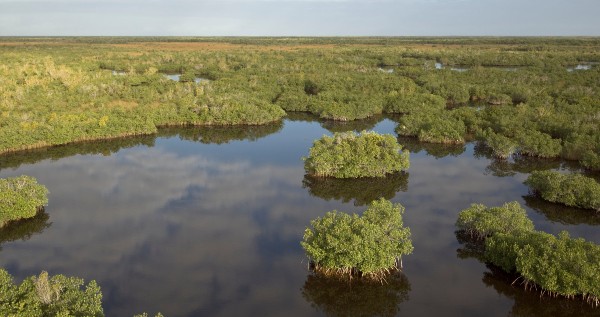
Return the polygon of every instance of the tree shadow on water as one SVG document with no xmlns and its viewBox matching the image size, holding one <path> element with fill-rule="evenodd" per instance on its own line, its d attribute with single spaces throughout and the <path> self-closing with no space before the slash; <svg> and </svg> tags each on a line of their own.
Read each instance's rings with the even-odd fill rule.
<svg viewBox="0 0 600 317">
<path fill-rule="evenodd" d="M 29 240 L 33 235 L 42 233 L 45 229 L 50 227 L 52 223 L 48 222 L 49 216 L 42 208 L 34 217 L 17 221 L 10 222 L 10 223 L 0 229 L 0 250 L 2 250 L 2 244 L 8 242 L 19 240 Z"/>
<path fill-rule="evenodd" d="M 283 121 L 278 121 L 273 123 L 262 125 L 242 125 L 220 126 L 218 125 L 210 126 L 175 127 L 166 127 L 159 130 L 158 136 L 165 137 L 169 137 L 177 135 L 184 140 L 203 143 L 204 144 L 225 144 L 234 141 L 255 141 L 259 139 L 278 132 L 283 128 Z"/>
<path fill-rule="evenodd" d="M 518 282 L 513 283 L 517 277 L 516 275 L 507 273 L 501 269 L 488 264 L 489 271 L 485 272 L 482 280 L 486 286 L 493 288 L 499 294 L 514 300 L 514 304 L 507 316 L 516 317 L 538 317 L 542 316 L 565 317 L 574 317 L 578 316 L 595 317 L 600 317 L 600 309 L 589 304 L 582 300 L 576 299 L 554 298 L 546 296 L 540 296 L 539 292 L 527 290 Z"/>
<path fill-rule="evenodd" d="M 328 316 L 396 316 L 400 310 L 400 304 L 408 300 L 411 286 L 405 275 L 400 272 L 392 273 L 384 283 L 368 279 L 356 278 L 350 279 L 346 276 L 330 276 L 314 272 L 309 274 L 301 291 L 304 298 L 313 308 L 324 313 Z"/>
<path fill-rule="evenodd" d="M 354 199 L 354 206 L 361 206 L 366 205 L 379 198 L 391 199 L 400 191 L 406 192 L 408 188 L 409 173 L 405 172 L 399 172 L 388 175 L 383 178 L 370 178 L 342 179 L 319 177 L 305 175 L 303 181 L 303 187 L 308 189 L 311 195 L 328 200 L 335 199 L 346 203 Z"/>
<path fill-rule="evenodd" d="M 500 295 L 515 301 L 507 316 L 514 317 L 540 317 L 544 316 L 563 317 L 593 316 L 600 317 L 600 309 L 589 304 L 580 298 L 568 299 L 560 297 L 542 296 L 539 291 L 525 289 L 525 286 L 520 282 L 519 275 L 515 273 L 507 273 L 502 269 L 490 264 L 486 264 L 488 271 L 484 272 L 482 280 L 485 285 L 492 288 Z M 485 263 L 484 251 L 485 247 L 483 240 L 473 238 L 468 234 L 462 231 L 457 231 L 456 236 L 461 246 L 457 251 L 457 257 L 461 259 L 467 259 L 472 258 L 476 259 L 482 263 Z"/>
<path fill-rule="evenodd" d="M 424 150 L 428 156 L 432 156 L 437 159 L 446 157 L 447 156 L 458 156 L 465 152 L 466 148 L 464 144 L 444 144 L 432 143 L 420 142 L 417 138 L 413 137 L 407 137 L 399 136 L 398 141 L 403 147 L 405 149 L 412 153 L 417 153 Z"/>
<path fill-rule="evenodd" d="M 535 195 L 525 195 L 527 196 L 522 196 L 526 205 L 535 211 L 545 216 L 550 221 L 568 225 L 575 225 L 584 224 L 597 226 L 600 225 L 600 213 L 592 210 L 576 208 L 546 201 Z"/>
</svg>

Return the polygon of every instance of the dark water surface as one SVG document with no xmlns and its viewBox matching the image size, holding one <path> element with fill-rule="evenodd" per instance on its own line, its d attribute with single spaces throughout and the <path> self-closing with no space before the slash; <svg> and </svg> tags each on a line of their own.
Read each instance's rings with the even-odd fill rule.
<svg viewBox="0 0 600 317">
<path fill-rule="evenodd" d="M 474 202 L 496 205 L 515 200 L 525 205 L 537 228 L 554 234 L 567 229 L 572 235 L 600 243 L 599 218 L 589 212 L 562 208 L 528 197 L 528 188 L 521 183 L 533 168 L 567 168 L 564 163 L 554 161 L 536 162 L 519 160 L 500 162 L 492 161 L 478 145 L 442 147 L 420 144 L 408 139 L 401 140 L 411 151 L 411 166 L 407 173 L 396 174 L 385 180 L 365 180 L 355 183 L 317 180 L 305 177 L 301 157 L 307 155 L 313 140 L 332 131 L 372 128 L 379 132 L 392 133 L 396 123 L 387 118 L 342 125 L 316 121 L 309 116 L 295 115 L 282 123 L 263 127 L 165 129 L 155 136 L 82 144 L 0 157 L 0 177 L 28 174 L 35 177 L 51 191 L 45 214 L 30 222 L 0 232 L 0 264 L 18 279 L 46 270 L 52 274 L 63 274 L 98 280 L 104 295 L 104 308 L 107 316 L 131 316 L 135 313 L 160 311 L 168 317 L 187 316 L 370 316 L 599 316 L 600 312 L 578 302 L 543 298 L 510 285 L 511 278 L 489 268 L 463 250 L 454 232 L 458 212 Z M 386 285 L 352 284 L 319 278 L 308 273 L 305 255 L 299 244 L 309 221 L 333 209 L 349 212 L 362 212 L 364 204 L 378 196 L 389 198 L 406 206 L 405 223 L 412 231 L 414 253 L 404 258 L 404 276 L 397 276 Z"/>
</svg>

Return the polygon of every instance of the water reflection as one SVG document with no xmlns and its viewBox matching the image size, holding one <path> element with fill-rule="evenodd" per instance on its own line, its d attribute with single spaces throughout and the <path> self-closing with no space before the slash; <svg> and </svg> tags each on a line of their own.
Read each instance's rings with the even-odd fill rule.
<svg viewBox="0 0 600 317">
<path fill-rule="evenodd" d="M 579 299 L 570 300 L 562 298 L 552 298 L 545 296 L 541 297 L 539 293 L 531 291 L 527 291 L 517 283 L 512 283 L 517 277 L 506 273 L 500 269 L 492 266 L 488 266 L 489 271 L 485 272 L 482 280 L 486 286 L 493 288 L 499 294 L 512 299 L 514 303 L 507 316 L 518 317 L 526 317 L 549 316 L 557 317 L 594 316 L 600 316 L 600 311 L 596 308 Z"/>
<path fill-rule="evenodd" d="M 123 149 L 141 146 L 152 147 L 156 138 L 154 135 L 148 135 L 144 136 L 132 136 L 107 140 L 89 141 L 73 143 L 64 145 L 23 151 L 0 155 L 0 170 L 8 168 L 16 168 L 22 165 L 33 164 L 45 160 L 56 160 L 77 155 L 98 154 L 105 156 L 109 156 Z"/>
<path fill-rule="evenodd" d="M 478 239 L 475 238 L 463 231 L 456 231 L 455 233 L 457 241 L 458 241 L 461 247 L 457 249 L 457 257 L 460 259 L 466 259 L 473 258 L 478 260 L 481 262 L 485 262 L 484 253 L 485 245 L 484 240 Z"/>
<path fill-rule="evenodd" d="M 360 279 L 350 279 L 313 273 L 308 275 L 302 290 L 302 295 L 313 307 L 329 316 L 338 316 L 342 317 L 355 316 L 397 316 L 400 311 L 401 304 L 409 299 L 409 294 L 411 286 L 407 278 L 401 273 L 392 274 L 385 283 Z"/>
<path fill-rule="evenodd" d="M 207 144 L 225 144 L 234 141 L 255 141 L 259 139 L 278 132 L 283 128 L 283 121 L 278 121 L 274 123 L 262 125 L 224 126 L 205 126 L 187 127 L 183 128 L 179 127 L 173 127 L 161 128 L 158 135 L 162 137 L 169 137 L 177 135 L 183 140 L 187 140 Z"/>
<path fill-rule="evenodd" d="M 317 177 L 305 175 L 302 183 L 304 188 L 308 188 L 310 194 L 327 200 L 339 200 L 345 203 L 353 201 L 355 206 L 361 206 L 366 205 L 379 198 L 392 199 L 400 191 L 406 192 L 408 189 L 408 184 L 409 174 L 405 172 L 398 172 L 382 178 L 338 179 L 334 178 Z"/>
<path fill-rule="evenodd" d="M 283 128 L 283 122 L 279 121 L 270 124 L 251 126 L 208 126 L 186 127 L 168 127 L 160 128 L 157 135 L 132 136 L 114 139 L 78 142 L 58 146 L 22 151 L 0 155 L 0 170 L 7 168 L 16 168 L 23 164 L 31 164 L 49 159 L 54 160 L 79 155 L 99 154 L 105 156 L 109 156 L 123 149 L 131 148 L 139 146 L 152 147 L 157 137 L 171 137 L 178 136 L 182 139 L 207 144 L 224 144 L 234 141 L 255 141 L 259 139 L 278 132 Z"/>
<path fill-rule="evenodd" d="M 523 197 L 526 205 L 537 212 L 543 215 L 549 220 L 553 222 L 557 222 L 562 224 L 577 225 L 581 224 L 594 225 L 600 225 L 600 212 L 596 212 L 592 210 L 583 209 L 570 207 L 555 203 L 548 202 L 534 195 L 527 195 Z"/>
<path fill-rule="evenodd" d="M 477 142 L 474 147 L 474 156 L 477 158 L 485 158 L 491 161 L 490 162 L 486 169 L 486 173 L 499 177 L 507 177 L 516 175 L 518 173 L 530 173 L 537 170 L 543 170 L 565 168 L 575 170 L 580 168 L 576 162 L 571 162 L 558 159 L 543 159 L 520 155 L 514 155 L 510 158 L 505 160 L 496 158 L 494 157 L 491 149 L 481 142 Z"/>
<path fill-rule="evenodd" d="M 48 222 L 49 216 L 44 210 L 40 210 L 34 217 L 12 222 L 0 229 L 0 250 L 2 250 L 2 244 L 8 242 L 19 240 L 23 240 L 24 241 L 30 239 L 33 235 L 42 233 L 45 229 L 50 227 L 52 223 Z"/>
<path fill-rule="evenodd" d="M 263 316 L 322 316 L 329 308 L 322 301 L 306 300 L 300 291 L 307 282 L 305 255 L 299 244 L 304 230 L 312 220 L 334 209 L 356 214 L 365 208 L 353 205 L 368 201 L 376 191 L 405 206 L 404 222 L 411 230 L 415 251 L 404 260 L 406 276 L 410 279 L 410 297 L 401 302 L 402 313 L 411 316 L 505 316 L 514 303 L 510 297 L 502 296 L 480 281 L 486 266 L 477 260 L 462 260 L 456 256 L 455 222 L 459 211 L 475 201 L 491 206 L 514 200 L 521 202 L 529 189 L 523 184 L 524 174 L 500 178 L 484 172 L 491 161 L 484 157 L 474 158 L 472 143 L 460 147 L 461 154 L 436 157 L 423 152 L 411 153 L 410 186 L 400 176 L 385 186 L 373 183 L 362 185 L 366 193 L 338 191 L 336 184 L 308 181 L 303 188 L 305 174 L 300 157 L 307 154 L 313 140 L 328 132 L 317 121 L 287 121 L 275 132 L 236 132 L 224 137 L 210 136 L 210 131 L 200 132 L 195 127 L 158 131 L 162 135 L 82 144 L 81 152 L 67 146 L 53 155 L 54 147 L 27 157 L 20 163 L 15 156 L 3 164 L 17 167 L 0 169 L 0 177 L 29 174 L 50 189 L 48 212 L 52 220 L 52 226 L 24 241 L 9 239 L 3 243 L 0 264 L 18 280 L 45 270 L 53 274 L 63 274 L 97 280 L 103 290 L 106 316 L 130 316 L 141 311 L 162 312 L 169 317 L 254 315 Z M 534 212 L 531 218 L 538 229 L 554 233 L 567 229 L 573 235 L 599 243 L 598 229 L 588 225 L 565 225 L 550 221 Z M 384 120 L 374 127 L 377 131 L 393 131 L 394 122 Z M 367 315 L 381 312 L 368 304 L 353 308 Z M 69 153 L 87 153 L 66 157 Z"/>
<path fill-rule="evenodd" d="M 319 122 L 322 127 L 332 133 L 339 132 L 346 132 L 351 131 L 360 132 L 364 130 L 371 130 L 387 116 L 382 115 L 374 115 L 368 118 L 357 120 L 347 121 L 325 120 L 313 114 L 305 112 L 288 112 L 287 119 L 293 121 Z"/>
<path fill-rule="evenodd" d="M 461 144 L 445 144 L 429 143 L 419 142 L 417 138 L 411 137 L 398 137 L 398 141 L 403 147 L 403 148 L 407 149 L 412 153 L 418 153 L 424 150 L 427 154 L 436 158 L 442 158 L 448 156 L 458 156 L 465 152 L 465 145 Z"/>
<path fill-rule="evenodd" d="M 175 81 L 180 81 L 180 77 L 183 75 L 179 73 L 174 73 L 172 74 L 164 74 L 165 77 L 170 80 Z M 199 77 L 195 77 L 194 80 L 195 83 L 205 82 L 210 80 L 205 78 Z"/>
</svg>

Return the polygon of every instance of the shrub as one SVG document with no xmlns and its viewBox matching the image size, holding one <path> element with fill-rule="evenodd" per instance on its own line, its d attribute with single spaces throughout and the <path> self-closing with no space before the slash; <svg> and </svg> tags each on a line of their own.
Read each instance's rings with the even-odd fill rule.
<svg viewBox="0 0 600 317">
<path fill-rule="evenodd" d="M 560 156 L 562 149 L 561 143 L 559 139 L 554 139 L 549 135 L 538 131 L 533 130 L 529 131 L 523 131 L 516 136 L 518 137 L 520 153 L 524 155 L 533 156 L 544 158 L 552 158 Z"/>
<path fill-rule="evenodd" d="M 483 137 L 487 146 L 491 148 L 495 157 L 502 159 L 506 159 L 512 155 L 516 151 L 517 147 L 517 143 L 513 140 L 503 135 L 494 133 L 493 131 L 487 130 Z"/>
<path fill-rule="evenodd" d="M 398 126 L 395 131 L 402 136 L 417 136 L 420 142 L 453 144 L 460 144 L 465 142 L 464 136 L 466 133 L 466 127 L 464 122 L 449 115 L 451 112 L 441 111 L 433 112 L 420 112 L 407 115 L 400 118 Z"/>
<path fill-rule="evenodd" d="M 305 169 L 309 175 L 324 177 L 347 178 L 370 177 L 383 177 L 388 174 L 408 169 L 409 165 L 409 151 L 401 151 L 402 147 L 393 135 L 383 135 L 373 132 L 362 131 L 359 135 L 353 132 L 341 133 L 336 133 L 332 136 L 324 136 L 313 143 L 309 155 L 305 160 Z"/>
<path fill-rule="evenodd" d="M 384 278 L 385 274 L 396 269 L 402 255 L 412 253 L 413 247 L 410 238 L 410 229 L 404 227 L 402 217 L 404 209 L 399 203 L 395 205 L 384 199 L 373 201 L 362 217 L 334 211 L 328 212 L 325 217 L 311 221 L 312 229 L 306 228 L 301 244 L 314 265 L 317 271 L 334 274 L 353 274 L 378 279 Z"/>
<path fill-rule="evenodd" d="M 534 288 L 538 286 L 542 287 L 543 291 L 553 296 L 560 295 L 570 298 L 581 296 L 585 300 L 595 305 L 600 304 L 600 286 L 598 282 L 600 271 L 600 246 L 582 239 L 571 239 L 566 231 L 561 232 L 558 237 L 547 233 L 536 231 L 516 235 L 497 233 L 486 240 L 485 256 L 487 260 L 509 272 L 516 271 L 522 276 L 524 286 Z"/>
<path fill-rule="evenodd" d="M 560 203 L 569 206 L 588 209 L 594 209 L 600 212 L 600 184 L 593 179 L 579 174 L 563 174 L 552 171 L 533 171 L 524 183 L 530 187 L 538 195 L 543 199 L 552 202 Z"/>
<path fill-rule="evenodd" d="M 32 276 L 26 279 L 19 285 L 15 285 L 11 276 L 4 270 L 0 268 L 0 312 L 1 316 L 86 316 L 97 317 L 104 316 L 101 304 L 102 295 L 99 287 L 94 280 L 90 282 L 81 289 L 85 282 L 79 278 L 58 275 L 50 277 L 47 272 L 43 272 L 38 276 Z"/>
<path fill-rule="evenodd" d="M 28 176 L 19 176 L 19 177 L 0 179 L 0 212 L 0 228 L 7 224 L 8 222 L 22 219 L 34 217 L 41 208 L 46 205 L 48 201 L 47 197 L 48 191 L 46 187 L 37 183 L 35 178 Z"/>
<path fill-rule="evenodd" d="M 524 210 L 517 201 L 506 203 L 500 207 L 491 207 L 489 208 L 482 204 L 473 204 L 468 208 L 460 212 L 456 224 L 458 229 L 467 233 L 474 237 L 481 239 L 488 237 L 497 232 L 509 234 L 513 233 L 530 231 L 534 229 L 532 221 L 528 218 L 525 210 Z"/>
<path fill-rule="evenodd" d="M 503 207 L 488 208 L 480 204 L 474 204 L 469 208 L 460 212 L 459 217 L 456 224 L 460 232 L 470 233 L 472 237 L 484 239 L 483 256 L 475 254 L 476 257 L 501 268 L 505 271 L 511 273 L 515 272 L 519 274 L 526 288 L 536 289 L 540 286 L 542 294 L 546 293 L 555 296 L 560 295 L 569 298 L 580 296 L 585 300 L 595 305 L 600 304 L 600 285 L 598 281 L 600 270 L 600 246 L 582 239 L 573 239 L 564 231 L 557 237 L 541 231 L 535 231 L 532 223 L 518 203 L 506 203 Z M 471 251 L 480 252 L 480 248 L 469 247 Z"/>
</svg>

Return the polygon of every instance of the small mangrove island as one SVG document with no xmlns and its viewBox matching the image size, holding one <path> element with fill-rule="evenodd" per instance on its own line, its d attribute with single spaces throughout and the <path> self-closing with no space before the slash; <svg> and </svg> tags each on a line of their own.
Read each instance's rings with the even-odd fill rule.
<svg viewBox="0 0 600 317">
<path fill-rule="evenodd" d="M 44 185 L 38 184 L 36 179 L 26 175 L 17 177 L 0 179 L 0 229 L 10 222 L 34 217 L 48 202 L 48 190 Z"/>
<path fill-rule="evenodd" d="M 463 232 L 480 241 L 485 245 L 483 249 L 483 259 L 487 262 L 517 276 L 513 283 L 518 282 L 527 289 L 540 291 L 542 295 L 548 295 L 553 297 L 562 296 L 568 298 L 579 298 L 595 306 L 600 305 L 600 284 L 597 277 L 600 272 L 600 245 L 581 239 L 571 238 L 566 231 L 561 232 L 558 237 L 548 233 L 534 230 L 533 224 L 526 214 L 525 210 L 516 202 L 511 202 L 499 207 L 493 207 L 489 208 L 480 204 L 474 204 L 470 207 L 460 212 L 456 224 L 459 233 Z"/>
<path fill-rule="evenodd" d="M 539 196 L 546 201 L 563 204 L 567 206 L 588 209 L 593 209 L 600 213 L 600 184 L 592 178 L 577 174 L 563 174 L 553 171 L 533 171 L 524 183 L 532 189 L 533 193 Z"/>
<path fill-rule="evenodd" d="M 372 177 L 384 177 L 388 174 L 405 170 L 409 168 L 409 152 L 404 150 L 393 135 L 384 135 L 373 132 L 364 131 L 358 134 L 352 132 L 336 133 L 332 136 L 324 136 L 313 143 L 308 156 L 305 160 L 305 170 L 310 175 L 320 177 L 349 178 Z"/>
<path fill-rule="evenodd" d="M 379 280 L 383 280 L 390 273 L 402 267 L 402 256 L 413 252 L 410 229 L 404 226 L 402 216 L 405 208 L 399 204 L 392 204 L 389 200 L 380 199 L 372 202 L 362 216 L 355 214 L 351 215 L 334 210 L 321 217 L 311 221 L 312 228 L 307 228 L 304 233 L 304 237 L 301 243 L 307 254 L 315 271 L 327 275 L 336 275 L 359 276 Z"/>
</svg>

